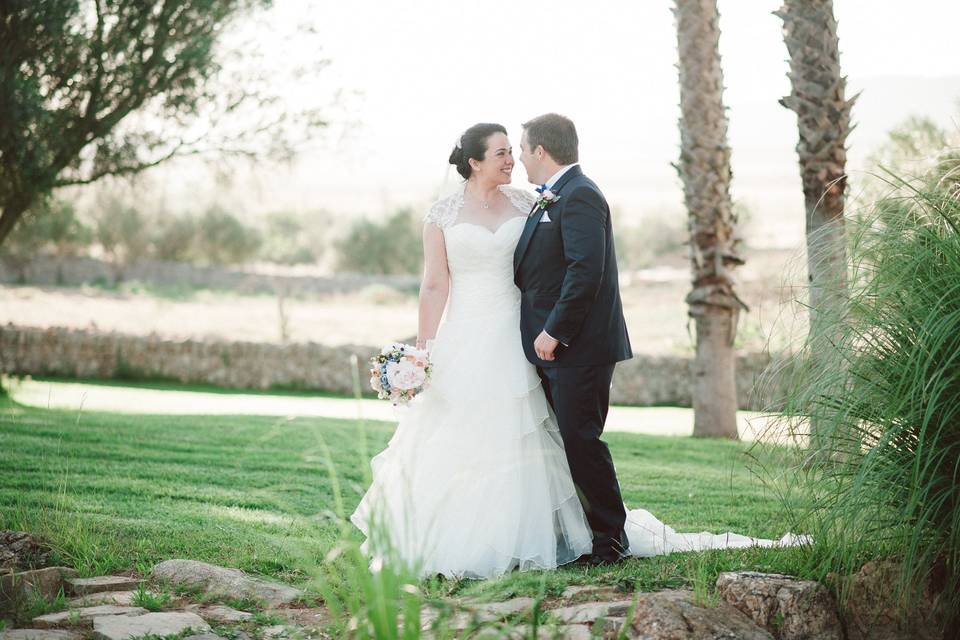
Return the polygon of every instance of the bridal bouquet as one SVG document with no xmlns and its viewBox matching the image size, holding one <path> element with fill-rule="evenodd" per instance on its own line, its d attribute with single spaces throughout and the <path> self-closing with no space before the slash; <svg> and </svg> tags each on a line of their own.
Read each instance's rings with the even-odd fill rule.
<svg viewBox="0 0 960 640">
<path fill-rule="evenodd" d="M 371 375 L 370 384 L 380 399 L 390 399 L 394 405 L 405 404 L 411 400 L 419 393 L 427 388 L 431 371 L 431 365 L 427 351 L 399 343 L 394 343 L 383 348 L 380 354 L 371 358 Z"/>
</svg>

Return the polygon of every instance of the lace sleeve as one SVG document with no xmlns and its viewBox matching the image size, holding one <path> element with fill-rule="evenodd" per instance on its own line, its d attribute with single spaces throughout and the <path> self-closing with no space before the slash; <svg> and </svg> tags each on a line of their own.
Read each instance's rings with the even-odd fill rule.
<svg viewBox="0 0 960 640">
<path fill-rule="evenodd" d="M 424 224 L 434 224 L 441 229 L 444 229 L 452 224 L 457 215 L 460 205 L 457 201 L 456 194 L 445 198 L 433 203 L 424 218 Z"/>
<path fill-rule="evenodd" d="M 524 213 L 529 213 L 537 199 L 536 194 L 527 190 L 508 185 L 504 185 L 501 189 L 513 205 L 516 208 Z"/>
</svg>

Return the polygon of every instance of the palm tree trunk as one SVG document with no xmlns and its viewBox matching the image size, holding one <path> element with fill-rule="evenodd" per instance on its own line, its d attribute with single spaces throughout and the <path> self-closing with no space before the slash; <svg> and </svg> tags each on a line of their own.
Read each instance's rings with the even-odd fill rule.
<svg viewBox="0 0 960 640">
<path fill-rule="evenodd" d="M 832 0 L 784 0 L 783 6 L 775 13 L 784 23 L 784 38 L 790 57 L 791 94 L 779 102 L 797 114 L 799 134 L 797 146 L 805 202 L 810 324 L 808 339 L 816 343 L 811 350 L 815 358 L 829 358 L 833 352 L 846 295 L 846 274 L 847 264 L 844 220 L 846 141 L 851 130 L 850 115 L 856 96 L 849 100 L 845 98 L 846 79 L 841 73 L 837 29 Z M 817 434 L 820 430 L 815 422 L 811 427 L 811 447 L 819 450 L 823 444 Z"/>
<path fill-rule="evenodd" d="M 719 17 L 715 0 L 676 0 L 674 12 L 677 24 L 681 118 L 681 156 L 676 167 L 682 179 L 688 218 L 693 287 L 686 300 L 696 327 L 696 353 L 693 370 L 694 436 L 737 438 L 734 341 L 740 309 L 747 309 L 735 293 L 732 268 L 744 262 L 736 253 L 736 220 L 729 191 L 731 178 L 730 149 L 727 143 L 727 121 L 722 99 L 723 79 L 719 53 Z"/>
<path fill-rule="evenodd" d="M 781 9 L 774 13 L 784 22 L 784 38 L 790 57 L 791 95 L 779 100 L 782 105 L 794 111 L 798 116 L 799 139 L 797 146 L 805 200 L 811 318 L 811 330 L 820 328 L 816 315 L 830 310 L 825 304 L 833 295 L 844 290 L 846 279 L 846 260 L 843 217 L 847 178 L 845 170 L 846 154 L 845 142 L 851 130 L 850 113 L 856 98 L 845 100 L 846 79 L 841 73 L 837 29 L 832 0 L 785 0 Z"/>
</svg>

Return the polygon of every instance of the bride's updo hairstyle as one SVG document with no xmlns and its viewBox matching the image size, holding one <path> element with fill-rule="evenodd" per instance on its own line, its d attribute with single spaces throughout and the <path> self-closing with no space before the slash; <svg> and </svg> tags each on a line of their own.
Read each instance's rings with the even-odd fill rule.
<svg viewBox="0 0 960 640">
<path fill-rule="evenodd" d="M 494 123 L 479 123 L 470 127 L 461 135 L 449 157 L 449 163 L 455 166 L 458 173 L 465 179 L 469 179 L 472 171 L 469 161 L 471 159 L 482 161 L 487 150 L 487 141 L 490 136 L 496 133 L 502 133 L 506 135 L 507 131 L 504 126 Z"/>
</svg>

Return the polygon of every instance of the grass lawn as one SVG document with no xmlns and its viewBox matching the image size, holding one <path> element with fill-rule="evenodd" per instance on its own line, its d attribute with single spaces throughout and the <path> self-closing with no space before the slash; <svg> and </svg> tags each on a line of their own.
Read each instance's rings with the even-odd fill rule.
<svg viewBox="0 0 960 640">
<path fill-rule="evenodd" d="M 56 546 L 61 561 L 89 574 L 132 570 L 144 572 L 156 562 L 171 558 L 191 558 L 242 569 L 302 584 L 345 532 L 336 514 L 351 512 L 362 494 L 370 456 L 385 447 L 393 425 L 367 422 L 365 439 L 357 421 L 311 418 L 133 416 L 86 412 L 80 413 L 27 408 L 0 397 L 0 528 L 41 532 Z M 741 443 L 615 433 L 607 435 L 628 507 L 644 507 L 680 531 L 732 531 L 776 539 L 791 528 L 778 499 L 749 473 Z M 548 592 L 555 595 L 569 584 L 608 583 L 641 590 L 685 586 L 703 588 L 712 584 L 718 572 L 741 568 L 792 573 L 802 572 L 802 550 L 751 549 L 711 552 L 632 560 L 614 569 L 565 569 L 548 573 L 515 573 L 498 580 L 432 583 L 428 589 L 449 593 L 487 595 L 492 598 Z"/>
</svg>

